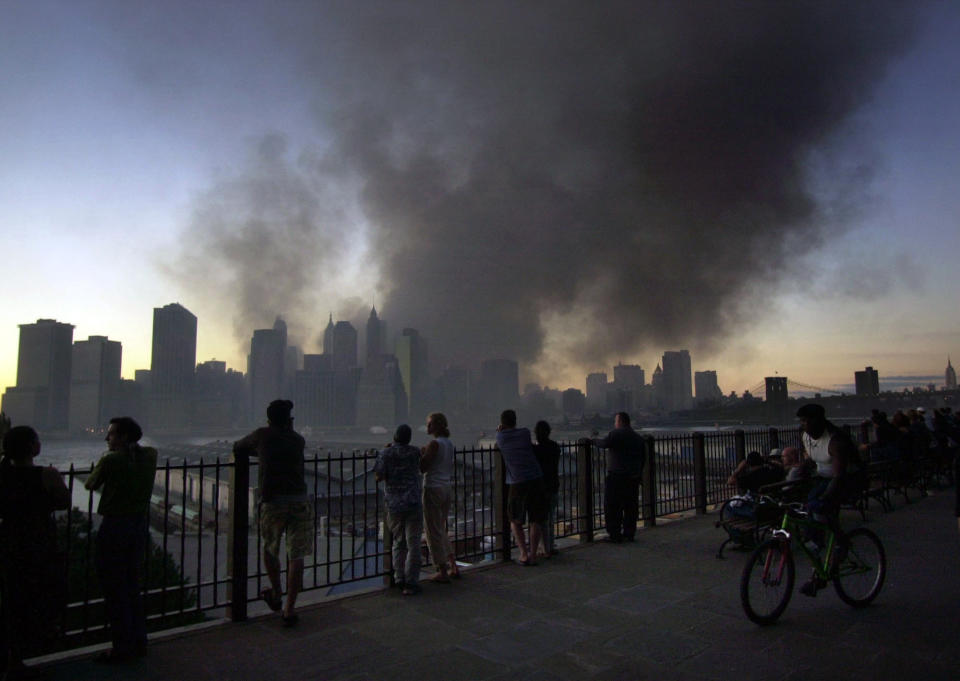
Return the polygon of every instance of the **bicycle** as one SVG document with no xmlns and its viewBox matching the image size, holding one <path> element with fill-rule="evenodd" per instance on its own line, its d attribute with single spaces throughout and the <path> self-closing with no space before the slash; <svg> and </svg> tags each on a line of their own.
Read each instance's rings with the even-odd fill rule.
<svg viewBox="0 0 960 681">
<path fill-rule="evenodd" d="M 886 560 L 884 548 L 878 537 L 870 530 L 860 527 L 845 534 L 841 542 L 836 541 L 834 533 L 827 524 L 814 520 L 800 503 L 782 503 L 766 497 L 766 500 L 779 506 L 783 513 L 779 528 L 774 530 L 771 537 L 753 551 L 743 570 L 740 582 L 741 603 L 749 619 L 760 625 L 772 624 L 785 610 L 792 595 L 795 579 L 795 567 L 793 545 L 797 544 L 813 565 L 815 580 L 824 585 L 831 581 L 840 599 L 854 607 L 864 607 L 874 600 L 882 588 L 886 572 Z M 822 557 L 799 539 L 808 535 L 811 531 L 824 533 L 826 548 Z"/>
</svg>

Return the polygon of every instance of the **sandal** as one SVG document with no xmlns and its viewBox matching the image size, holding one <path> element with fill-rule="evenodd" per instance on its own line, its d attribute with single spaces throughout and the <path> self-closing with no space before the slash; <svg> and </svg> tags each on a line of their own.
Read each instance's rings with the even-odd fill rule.
<svg viewBox="0 0 960 681">
<path fill-rule="evenodd" d="M 298 624 L 299 618 L 297 613 L 294 613 L 288 616 L 282 615 L 283 626 L 288 628 L 293 627 Z"/>
<path fill-rule="evenodd" d="M 260 596 L 272 611 L 277 612 L 282 609 L 282 600 L 275 592 L 273 588 L 266 588 L 261 591 Z"/>
</svg>

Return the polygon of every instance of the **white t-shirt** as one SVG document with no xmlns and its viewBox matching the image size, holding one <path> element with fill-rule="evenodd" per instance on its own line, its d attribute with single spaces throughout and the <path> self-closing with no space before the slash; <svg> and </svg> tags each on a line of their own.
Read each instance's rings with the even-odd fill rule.
<svg viewBox="0 0 960 681">
<path fill-rule="evenodd" d="M 824 431 L 820 438 L 816 439 L 811 437 L 806 433 L 802 433 L 802 440 L 804 448 L 810 458 L 816 463 L 817 469 L 817 475 L 824 477 L 833 477 L 833 472 L 829 450 L 829 445 L 832 435 L 828 431 Z"/>
</svg>

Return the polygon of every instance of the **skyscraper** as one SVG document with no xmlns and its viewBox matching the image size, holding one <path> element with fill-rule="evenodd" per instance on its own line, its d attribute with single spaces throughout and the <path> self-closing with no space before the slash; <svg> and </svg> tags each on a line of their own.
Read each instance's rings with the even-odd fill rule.
<svg viewBox="0 0 960 681">
<path fill-rule="evenodd" d="M 716 371 L 710 370 L 694 372 L 694 379 L 696 398 L 696 402 L 700 405 L 712 403 L 718 404 L 723 395 L 718 385 L 717 375 Z"/>
<path fill-rule="evenodd" d="M 406 395 L 410 419 L 418 420 L 426 416 L 427 407 L 425 403 L 427 383 L 427 344 L 416 329 L 410 328 L 404 328 L 396 343 L 396 350 L 395 354 L 400 375 Z"/>
<path fill-rule="evenodd" d="M 121 374 L 122 347 L 120 342 L 108 340 L 106 336 L 91 336 L 86 340 L 73 343 L 70 394 L 69 429 L 74 432 L 89 431 L 104 428 L 111 417 L 117 416 Z"/>
<path fill-rule="evenodd" d="M 7 389 L 3 398 L 2 409 L 15 425 L 31 425 L 39 429 L 67 430 L 69 419 L 69 403 L 72 357 L 73 325 L 58 322 L 51 319 L 38 319 L 35 324 L 19 324 L 20 332 L 16 386 Z"/>
<path fill-rule="evenodd" d="M 323 339 L 323 354 L 328 355 L 332 355 L 334 346 L 334 332 L 335 326 L 332 317 L 332 312 L 329 318 L 328 324 L 325 329 Z"/>
<path fill-rule="evenodd" d="M 351 369 L 358 366 L 357 331 L 349 321 L 337 321 L 334 327 L 332 335 L 332 349 L 334 369 L 338 371 Z"/>
<path fill-rule="evenodd" d="M 194 425 L 201 428 L 227 428 L 245 425 L 248 406 L 247 393 L 243 373 L 226 368 L 226 362 L 211 360 L 196 365 L 196 386 L 194 418 Z"/>
<path fill-rule="evenodd" d="M 151 371 L 150 428 L 183 430 L 190 427 L 196 362 L 197 317 L 178 303 L 173 303 L 160 308 L 154 308 Z"/>
<path fill-rule="evenodd" d="M 957 380 L 956 373 L 952 365 L 948 355 L 948 363 L 945 372 L 945 387 L 949 390 L 955 390 L 957 387 Z"/>
<path fill-rule="evenodd" d="M 597 411 L 605 409 L 608 384 L 607 374 L 602 372 L 590 373 L 586 378 L 586 408 L 591 411 Z"/>
<path fill-rule="evenodd" d="M 879 394 L 879 378 L 878 371 L 869 365 L 864 370 L 855 372 L 855 389 L 856 395 L 875 396 Z"/>
<path fill-rule="evenodd" d="M 378 317 L 375 307 L 372 307 L 369 316 L 366 327 L 366 336 L 365 340 L 366 346 L 366 357 L 365 366 L 369 368 L 379 362 L 379 356 L 384 353 L 381 343 L 382 339 L 381 322 Z"/>
<path fill-rule="evenodd" d="M 315 358 L 330 359 L 327 355 L 309 355 L 304 355 L 304 368 L 296 372 L 295 381 L 294 398 L 296 419 L 299 426 L 312 428 L 333 425 L 335 397 L 334 375 L 331 363 L 316 360 Z"/>
<path fill-rule="evenodd" d="M 250 393 L 249 414 L 252 422 L 259 423 L 265 418 L 266 408 L 271 401 L 284 398 L 285 359 L 287 346 L 287 330 L 285 322 L 278 316 L 272 329 L 256 329 L 252 338 L 247 370 Z"/>
<path fill-rule="evenodd" d="M 668 410 L 675 411 L 690 409 L 693 401 L 691 363 L 689 352 L 685 350 L 678 351 L 665 351 L 662 358 L 662 374 L 661 379 L 663 407 Z"/>
</svg>

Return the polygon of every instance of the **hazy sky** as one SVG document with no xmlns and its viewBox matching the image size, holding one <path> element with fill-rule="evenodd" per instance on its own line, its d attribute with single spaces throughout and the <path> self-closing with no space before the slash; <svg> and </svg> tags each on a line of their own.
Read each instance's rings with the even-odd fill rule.
<svg viewBox="0 0 960 681">
<path fill-rule="evenodd" d="M 850 384 L 854 370 L 870 364 L 884 375 L 941 375 L 948 353 L 960 358 L 956 262 L 960 247 L 960 45 L 960 3 L 903 3 L 431 3 L 423 2 L 157 3 L 0 1 L 0 217 L 6 287 L 0 311 L 0 386 L 14 385 L 19 324 L 49 317 L 76 324 L 75 339 L 102 334 L 123 342 L 125 377 L 149 366 L 152 308 L 177 300 L 199 316 L 198 362 L 215 357 L 243 371 L 251 333 L 283 313 L 306 351 L 315 351 L 329 311 L 354 317 L 374 299 L 393 330 L 410 324 L 423 330 L 439 363 L 506 355 L 521 359 L 522 378 L 583 387 L 583 375 L 621 361 L 641 363 L 651 373 L 664 349 L 690 348 L 695 369 L 717 369 L 723 390 L 749 388 L 774 371 L 813 385 Z"/>
</svg>

